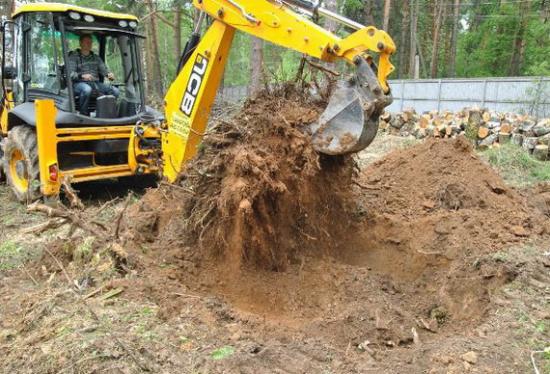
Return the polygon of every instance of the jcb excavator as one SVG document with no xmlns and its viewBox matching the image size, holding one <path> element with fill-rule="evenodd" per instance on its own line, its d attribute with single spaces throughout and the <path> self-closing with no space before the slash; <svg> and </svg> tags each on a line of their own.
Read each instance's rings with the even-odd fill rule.
<svg viewBox="0 0 550 374">
<path fill-rule="evenodd" d="M 67 4 L 43 3 L 25 4 L 16 9 L 11 20 L 3 23 L 1 128 L 1 153 L 3 169 L 8 183 L 19 200 L 26 201 L 58 195 L 64 178 L 69 178 L 72 183 L 101 179 L 157 173 L 173 183 L 189 159 L 195 155 L 206 129 L 209 113 L 222 77 L 236 29 L 325 62 L 347 61 L 356 68 L 353 79 L 339 82 L 329 101 L 327 109 L 311 127 L 312 140 L 317 151 L 331 155 L 356 152 L 368 146 L 376 134 L 379 115 L 392 99 L 386 78 L 394 69 L 389 59 L 396 47 L 387 33 L 372 26 L 367 27 L 325 9 L 320 4 L 305 0 L 194 0 L 193 5 L 198 11 L 193 32 L 184 49 L 178 68 L 177 76 L 166 93 L 164 115 L 146 106 L 139 42 L 143 37 L 138 33 L 138 20 L 135 16 L 90 9 Z M 69 58 L 83 34 L 89 35 L 98 47 L 96 53 L 114 72 L 119 79 L 113 83 L 120 93 L 117 97 L 92 93 L 88 108 L 90 115 L 80 115 Z M 345 38 L 341 38 L 316 24 L 310 18 L 320 16 L 329 18 L 355 31 Z M 208 18 L 208 27 L 203 25 Z"/>
</svg>

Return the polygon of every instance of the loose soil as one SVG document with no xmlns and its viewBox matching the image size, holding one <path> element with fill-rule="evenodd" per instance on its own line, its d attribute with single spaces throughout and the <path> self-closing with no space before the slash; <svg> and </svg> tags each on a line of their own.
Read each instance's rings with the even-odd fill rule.
<svg viewBox="0 0 550 374">
<path fill-rule="evenodd" d="M 397 150 L 367 165 L 349 156 L 331 158 L 320 156 L 311 149 L 307 127 L 318 115 L 323 105 L 289 89 L 249 101 L 235 118 L 218 122 L 209 132 L 197 157 L 174 185 L 163 185 L 146 193 L 124 213 L 122 231 L 124 263 L 97 250 L 82 254 L 80 247 L 53 240 L 42 260 L 26 266 L 37 284 L 27 293 L 14 293 L 4 286 L 0 290 L 11 316 L 2 327 L 16 331 L 0 349 L 10 359 L 4 370 L 44 372 L 64 370 L 86 372 L 112 370 L 135 373 L 147 369 L 154 372 L 287 373 L 425 373 L 461 373 L 465 372 L 520 373 L 530 370 L 528 334 L 537 346 L 548 340 L 548 259 L 544 252 L 550 236 L 550 221 L 545 190 L 517 191 L 506 186 L 498 175 L 475 155 L 466 139 L 431 140 Z M 41 285 L 57 273 L 60 285 L 64 282 L 56 257 L 87 292 L 123 290 L 121 296 L 104 300 L 92 296 L 87 308 L 72 295 L 49 294 L 48 301 L 35 302 Z M 106 333 L 93 338 L 81 331 L 95 318 L 75 319 L 66 339 L 74 343 L 65 354 L 51 352 L 62 347 L 57 316 L 66 314 L 61 298 L 84 318 L 92 307 L 100 317 L 93 322 L 99 332 L 108 330 L 124 343 L 119 344 Z M 537 333 L 518 322 L 517 311 L 527 314 Z M 21 288 L 26 276 L 7 278 L 12 288 Z M 227 357 L 217 361 L 215 349 L 223 346 Z M 25 353 L 23 347 L 38 345 L 43 348 Z M 12 316 L 17 309 L 23 314 L 21 320 Z M 90 358 L 82 362 L 78 354 Z"/>
</svg>

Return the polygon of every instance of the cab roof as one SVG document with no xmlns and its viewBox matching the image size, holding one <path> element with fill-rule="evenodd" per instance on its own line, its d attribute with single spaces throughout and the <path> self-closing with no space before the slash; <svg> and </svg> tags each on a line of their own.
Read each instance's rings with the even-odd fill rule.
<svg viewBox="0 0 550 374">
<path fill-rule="evenodd" d="M 118 20 L 122 20 L 120 19 L 139 21 L 136 16 L 128 14 L 105 11 L 68 4 L 54 3 L 30 3 L 19 6 L 12 15 L 13 19 L 24 13 L 43 12 L 68 12 L 73 11 L 85 14 L 89 14 L 94 16 L 108 18 Z"/>
</svg>

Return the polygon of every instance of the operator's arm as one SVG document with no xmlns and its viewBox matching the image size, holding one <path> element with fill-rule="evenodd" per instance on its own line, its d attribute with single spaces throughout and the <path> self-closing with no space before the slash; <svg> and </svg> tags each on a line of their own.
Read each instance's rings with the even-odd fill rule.
<svg viewBox="0 0 550 374">
<path fill-rule="evenodd" d="M 81 79 L 81 73 L 77 71 L 78 69 L 78 60 L 79 58 L 76 52 L 70 52 L 68 57 L 68 67 L 69 77 L 72 81 L 76 81 Z"/>
<path fill-rule="evenodd" d="M 113 75 L 112 74 L 108 69 L 106 65 L 102 59 L 98 56 L 96 56 L 98 67 L 99 74 L 104 77 L 106 77 L 110 79 Z"/>
</svg>

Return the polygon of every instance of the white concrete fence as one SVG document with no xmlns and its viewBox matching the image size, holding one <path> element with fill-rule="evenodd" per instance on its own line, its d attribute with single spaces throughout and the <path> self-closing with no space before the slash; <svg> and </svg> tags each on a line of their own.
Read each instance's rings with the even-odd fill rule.
<svg viewBox="0 0 550 374">
<path fill-rule="evenodd" d="M 389 108 L 389 112 L 400 112 L 405 108 L 413 108 L 419 113 L 434 110 L 445 110 L 456 111 L 466 107 L 476 106 L 499 112 L 507 112 L 526 113 L 538 117 L 550 117 L 550 77 L 510 77 L 506 78 L 436 79 L 404 80 L 390 80 L 394 101 Z M 225 87 L 219 97 L 226 101 L 235 102 L 245 99 L 248 91 L 246 85 L 236 87 Z"/>
</svg>

